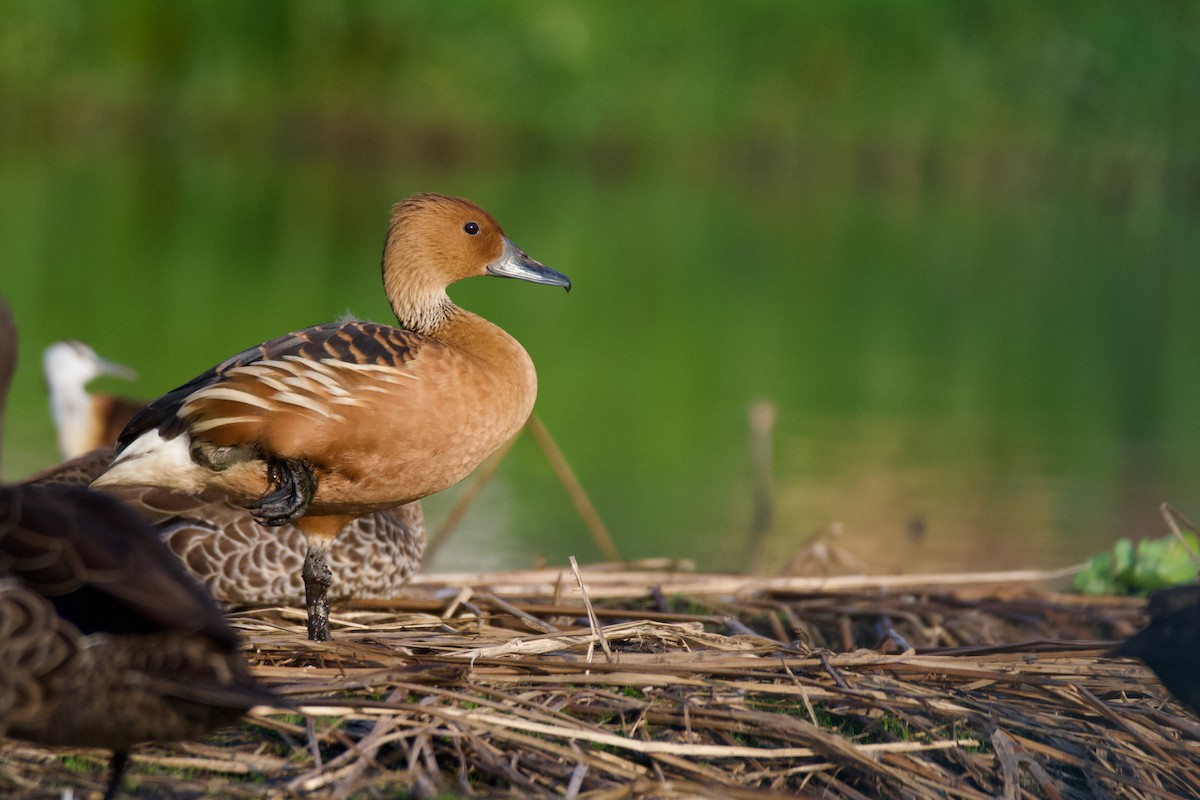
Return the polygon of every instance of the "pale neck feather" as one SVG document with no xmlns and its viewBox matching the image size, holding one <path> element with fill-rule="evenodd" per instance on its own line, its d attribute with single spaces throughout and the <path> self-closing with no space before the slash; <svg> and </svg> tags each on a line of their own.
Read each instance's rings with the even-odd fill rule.
<svg viewBox="0 0 1200 800">
<path fill-rule="evenodd" d="M 94 422 L 92 418 L 92 400 L 82 384 L 61 385 L 52 386 L 50 401 L 52 414 L 56 429 L 58 447 L 63 458 L 71 458 L 80 454 L 85 449 L 79 443 L 87 439 Z"/>
</svg>

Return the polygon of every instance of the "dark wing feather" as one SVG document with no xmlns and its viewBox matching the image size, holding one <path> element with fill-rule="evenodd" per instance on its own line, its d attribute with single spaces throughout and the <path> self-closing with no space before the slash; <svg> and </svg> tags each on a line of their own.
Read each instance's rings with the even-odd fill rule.
<svg viewBox="0 0 1200 800">
<path fill-rule="evenodd" d="M 113 633 L 196 632 L 232 651 L 238 642 L 217 606 L 162 543 L 151 526 L 132 510 L 104 493 L 63 485 L 29 485 L 0 488 L 0 575 L 14 576 L 55 604 L 59 614 L 86 634 L 101 631 Z"/>
<path fill-rule="evenodd" d="M 275 360 L 293 356 L 313 360 L 335 359 L 354 363 L 393 366 L 412 360 L 422 343 L 422 337 L 414 332 L 382 324 L 365 322 L 344 322 L 323 324 L 272 339 L 229 358 L 188 382 L 151 402 L 128 423 L 118 440 L 117 454 L 146 431 L 157 429 L 164 439 L 174 438 L 186 430 L 187 422 L 179 417 L 177 412 L 189 396 L 202 388 L 221 382 L 225 373 L 232 369 L 267 360 Z"/>
</svg>

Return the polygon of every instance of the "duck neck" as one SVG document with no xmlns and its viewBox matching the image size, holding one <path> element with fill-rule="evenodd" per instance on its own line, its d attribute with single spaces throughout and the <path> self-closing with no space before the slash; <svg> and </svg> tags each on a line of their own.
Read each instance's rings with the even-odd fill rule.
<svg viewBox="0 0 1200 800">
<path fill-rule="evenodd" d="M 510 338 L 496 326 L 475 314 L 460 307 L 451 300 L 444 290 L 399 294 L 393 297 L 392 308 L 402 328 L 413 331 L 431 339 L 437 340 L 464 349 L 471 349 L 472 344 L 494 337 L 494 332 L 499 332 L 504 339 Z"/>
<path fill-rule="evenodd" d="M 504 372 L 507 364 L 519 374 L 532 373 L 532 365 L 527 354 L 518 342 L 498 326 L 479 316 L 456 305 L 449 297 L 443 287 L 421 291 L 418 287 L 411 286 L 388 293 L 392 308 L 401 327 L 445 344 L 463 353 L 468 354 Z"/>
<path fill-rule="evenodd" d="M 392 308 L 401 327 L 437 339 L 442 338 L 438 332 L 452 324 L 453 319 L 461 310 L 454 304 L 444 291 L 433 292 L 415 297 L 408 295 L 401 295 L 392 297 Z"/>
<path fill-rule="evenodd" d="M 60 383 L 51 388 L 51 409 L 58 435 L 58 443 L 60 451 L 64 458 L 71 458 L 81 453 L 80 441 L 87 437 L 90 429 L 93 424 L 91 404 L 91 399 L 82 384 L 64 385 Z"/>
<path fill-rule="evenodd" d="M 494 340 L 507 340 L 511 338 L 498 327 L 479 316 L 458 306 L 447 298 L 435 310 L 429 311 L 418 317 L 400 318 L 402 326 L 459 350 L 473 352 L 494 343 Z"/>
</svg>

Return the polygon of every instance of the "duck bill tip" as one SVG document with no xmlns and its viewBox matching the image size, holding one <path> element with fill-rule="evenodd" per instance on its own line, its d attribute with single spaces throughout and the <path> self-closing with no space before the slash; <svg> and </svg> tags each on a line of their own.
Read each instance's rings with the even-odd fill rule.
<svg viewBox="0 0 1200 800">
<path fill-rule="evenodd" d="M 488 265 L 486 269 L 487 274 L 498 277 L 512 278 L 540 284 L 559 286 L 570 292 L 571 282 L 567 276 L 544 265 L 530 257 L 506 238 L 504 249 L 500 257 Z"/>
<path fill-rule="evenodd" d="M 117 377 L 129 381 L 136 381 L 138 377 L 136 371 L 129 367 L 114 362 L 102 361 L 97 365 L 101 374 Z"/>
</svg>

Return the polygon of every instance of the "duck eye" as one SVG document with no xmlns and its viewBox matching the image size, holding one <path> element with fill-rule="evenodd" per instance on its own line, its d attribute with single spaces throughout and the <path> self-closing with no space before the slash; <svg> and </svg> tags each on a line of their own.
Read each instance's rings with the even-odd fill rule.
<svg viewBox="0 0 1200 800">
<path fill-rule="evenodd" d="M 476 222 L 472 221 L 465 224 L 463 230 L 468 234 L 473 236 L 479 233 L 480 227 Z"/>
</svg>

